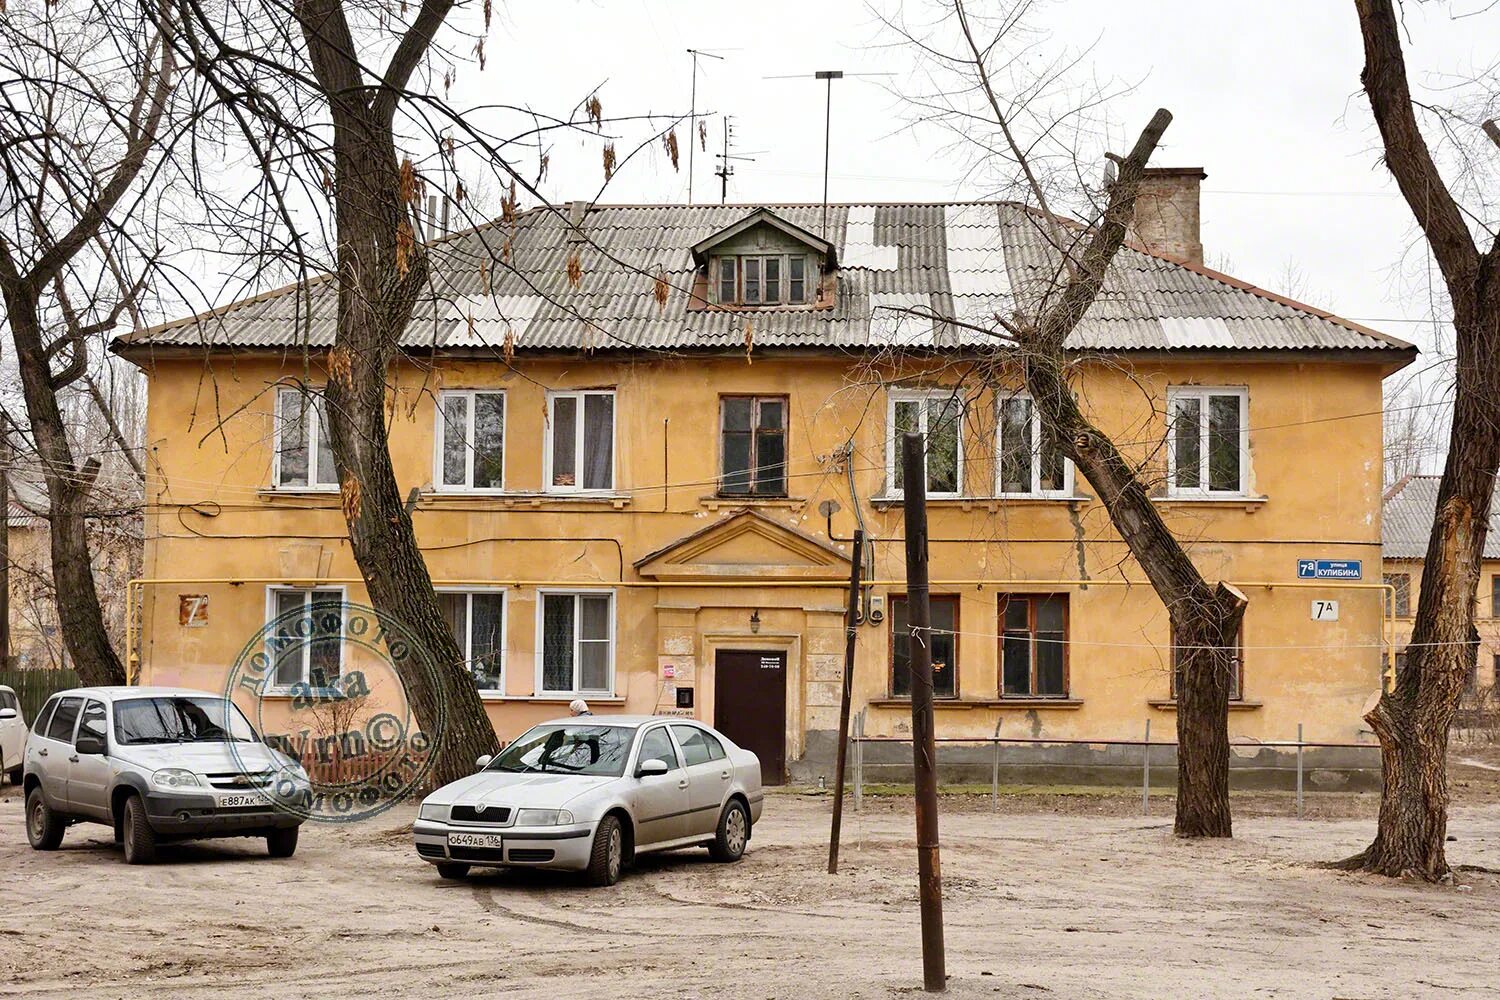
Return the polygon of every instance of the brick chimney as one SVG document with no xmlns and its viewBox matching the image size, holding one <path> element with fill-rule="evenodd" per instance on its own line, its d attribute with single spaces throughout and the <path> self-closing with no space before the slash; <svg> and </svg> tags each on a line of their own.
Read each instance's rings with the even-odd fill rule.
<svg viewBox="0 0 1500 1000">
<path fill-rule="evenodd" d="M 1203 264 L 1203 248 L 1200 236 L 1200 182 L 1208 176 L 1201 167 L 1147 167 L 1138 191 L 1131 236 L 1152 252 L 1183 259 L 1195 264 Z"/>
</svg>

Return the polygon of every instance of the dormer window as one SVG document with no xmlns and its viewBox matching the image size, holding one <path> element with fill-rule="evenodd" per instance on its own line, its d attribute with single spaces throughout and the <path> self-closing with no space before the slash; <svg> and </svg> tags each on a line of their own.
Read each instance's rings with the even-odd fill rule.
<svg viewBox="0 0 1500 1000">
<path fill-rule="evenodd" d="M 694 298 L 698 308 L 715 306 L 749 308 L 804 305 L 831 307 L 836 296 L 830 277 L 837 272 L 836 248 L 829 241 L 782 218 L 762 207 L 730 226 L 708 236 L 691 248 L 697 271 Z"/>
<path fill-rule="evenodd" d="M 714 266 L 716 303 L 722 305 L 770 306 L 788 304 L 807 304 L 807 256 L 800 254 L 748 254 L 713 258 Z"/>
</svg>

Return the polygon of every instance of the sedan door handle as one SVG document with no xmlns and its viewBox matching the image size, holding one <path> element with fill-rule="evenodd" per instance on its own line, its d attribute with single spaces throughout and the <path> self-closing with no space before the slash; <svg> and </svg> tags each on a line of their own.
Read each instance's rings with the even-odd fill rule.
<svg viewBox="0 0 1500 1000">
<path fill-rule="evenodd" d="M 725 780 L 729 780 L 731 776 L 729 771 L 722 771 L 721 774 L 721 779 Z"/>
<path fill-rule="evenodd" d="M 45 748 L 40 748 L 37 752 L 39 756 L 47 756 L 49 751 Z"/>
<path fill-rule="evenodd" d="M 75 753 L 68 758 L 70 762 L 79 762 L 79 756 Z"/>
<path fill-rule="evenodd" d="M 689 782 L 685 778 L 678 783 L 677 787 L 680 789 L 685 789 L 689 787 Z"/>
</svg>

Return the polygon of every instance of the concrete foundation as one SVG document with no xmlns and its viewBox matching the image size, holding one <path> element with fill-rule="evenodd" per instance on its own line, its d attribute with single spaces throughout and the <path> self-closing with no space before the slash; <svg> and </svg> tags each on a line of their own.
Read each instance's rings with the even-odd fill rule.
<svg viewBox="0 0 1500 1000">
<path fill-rule="evenodd" d="M 1056 785 L 1141 786 L 1145 746 L 1000 744 L 998 776 L 1001 784 Z M 1303 791 L 1379 791 L 1381 778 L 1379 747 L 1361 748 L 1308 748 L 1303 753 Z M 1231 754 L 1230 788 L 1241 790 L 1296 790 L 1296 754 L 1294 749 L 1235 747 Z M 990 784 L 995 774 L 995 748 L 990 744 L 941 743 L 937 746 L 939 785 Z M 863 782 L 906 784 L 912 783 L 911 743 L 907 742 L 863 743 Z M 788 766 L 792 782 L 816 784 L 820 777 L 830 784 L 834 780 L 836 735 L 833 731 L 811 731 L 806 734 L 806 754 Z M 1176 747 L 1152 746 L 1150 750 L 1151 789 L 1167 792 L 1176 786 Z M 848 782 L 852 788 L 854 759 L 850 754 Z"/>
</svg>

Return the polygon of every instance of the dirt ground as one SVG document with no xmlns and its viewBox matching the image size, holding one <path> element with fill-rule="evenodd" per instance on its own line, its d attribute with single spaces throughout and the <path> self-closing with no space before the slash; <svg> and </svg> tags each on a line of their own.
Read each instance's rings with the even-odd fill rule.
<svg viewBox="0 0 1500 1000">
<path fill-rule="evenodd" d="M 841 874 L 824 873 L 830 799 L 787 792 L 772 794 L 743 863 L 721 867 L 698 851 L 645 860 L 613 889 L 595 890 L 556 874 L 476 872 L 466 884 L 442 883 L 409 847 L 410 807 L 350 826 L 308 825 L 294 859 L 271 861 L 258 840 L 217 841 L 167 848 L 155 867 L 126 868 L 103 826 L 72 827 L 58 853 L 33 852 L 26 845 L 18 790 L 0 788 L 0 997 L 264 997 L 423 996 L 835 998 L 921 994 L 910 798 L 869 797 L 862 812 L 847 812 Z M 1171 801 L 1153 797 L 1151 816 L 1139 816 L 1139 794 L 1062 793 L 1006 797 L 993 813 L 987 795 L 947 796 L 941 817 L 950 994 L 958 997 L 1451 998 L 1500 996 L 1495 956 L 1500 934 L 1500 875 L 1464 870 L 1455 886 L 1415 885 L 1334 873 L 1310 865 L 1362 848 L 1374 829 L 1375 796 L 1309 796 L 1309 820 L 1295 820 L 1289 795 L 1238 796 L 1235 840 L 1179 843 L 1170 836 Z M 1500 869 L 1500 754 L 1478 750 L 1455 768 L 1452 863 Z"/>
</svg>

